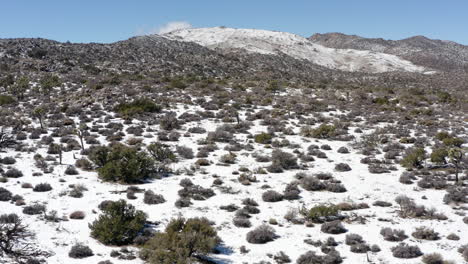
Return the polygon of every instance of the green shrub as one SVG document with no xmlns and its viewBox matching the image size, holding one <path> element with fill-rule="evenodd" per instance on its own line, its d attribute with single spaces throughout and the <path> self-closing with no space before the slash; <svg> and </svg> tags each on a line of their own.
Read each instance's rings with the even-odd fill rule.
<svg viewBox="0 0 468 264">
<path fill-rule="evenodd" d="M 179 219 L 174 219 L 169 223 L 164 232 L 158 233 L 146 243 L 140 253 L 142 258 L 149 263 L 194 263 L 192 257 L 195 256 L 199 257 L 211 253 L 216 245 L 219 243 L 216 230 L 212 227 L 206 218 L 191 218 L 186 220 L 183 218 L 177 218 Z"/>
<path fill-rule="evenodd" d="M 91 230 L 91 236 L 106 245 L 127 245 L 133 242 L 134 238 L 136 238 L 139 233 L 143 228 L 146 221 L 146 214 L 143 212 L 135 209 L 134 205 L 127 204 L 125 200 L 118 200 L 120 201 L 111 202 L 102 209 L 103 213 L 89 226 Z"/>
<path fill-rule="evenodd" d="M 109 181 L 125 183 L 137 183 L 149 178 L 153 177 L 156 171 L 155 162 L 145 151 L 139 151 L 134 148 L 120 144 L 116 144 L 111 147 L 98 147 L 92 150 L 89 156 L 90 160 L 94 162 L 98 167 L 97 171 L 100 178 L 106 181 Z"/>
<path fill-rule="evenodd" d="M 302 208 L 301 212 L 307 220 L 317 223 L 320 223 L 331 220 L 336 220 L 330 218 L 334 218 L 338 217 L 339 209 L 337 206 L 333 205 L 319 205 L 311 208 L 310 209 Z"/>
<path fill-rule="evenodd" d="M 431 154 L 430 157 L 431 162 L 433 162 L 439 164 L 446 164 L 447 162 L 446 158 L 448 157 L 448 150 L 445 148 L 436 148 L 438 149 L 434 149 Z"/>
<path fill-rule="evenodd" d="M 175 155 L 169 147 L 170 146 L 157 142 L 155 142 L 148 145 L 147 149 L 150 154 L 155 160 L 160 162 L 169 161 L 176 161 L 176 157 Z"/>
<path fill-rule="evenodd" d="M 129 117 L 144 113 L 157 113 L 161 111 L 162 107 L 159 105 L 155 103 L 150 99 L 146 98 L 140 98 L 128 103 L 122 103 L 117 105 L 114 109 L 114 111 L 119 113 L 124 116 Z"/>
<path fill-rule="evenodd" d="M 442 141 L 447 138 L 450 138 L 451 137 L 449 133 L 444 131 L 437 133 L 435 137 L 439 140 Z"/>
<path fill-rule="evenodd" d="M 254 139 L 256 143 L 265 144 L 270 144 L 272 141 L 272 135 L 267 133 L 261 133 L 254 136 Z"/>
<path fill-rule="evenodd" d="M 14 98 L 10 96 L 6 95 L 0 95 L 0 106 L 5 105 L 11 104 L 15 102 Z"/>
<path fill-rule="evenodd" d="M 443 139 L 444 146 L 445 145 L 449 147 L 461 147 L 462 144 L 464 144 L 464 140 L 460 138 L 454 137 L 450 137 Z"/>
<path fill-rule="evenodd" d="M 317 138 L 329 138 L 335 135 L 336 133 L 336 127 L 333 125 L 322 124 L 317 128 L 312 130 L 312 137 Z"/>
<path fill-rule="evenodd" d="M 421 168 L 422 164 L 426 157 L 426 153 L 424 149 L 425 148 L 413 148 L 408 150 L 407 150 L 405 155 L 401 161 L 401 165 L 409 169 L 416 168 Z"/>
</svg>

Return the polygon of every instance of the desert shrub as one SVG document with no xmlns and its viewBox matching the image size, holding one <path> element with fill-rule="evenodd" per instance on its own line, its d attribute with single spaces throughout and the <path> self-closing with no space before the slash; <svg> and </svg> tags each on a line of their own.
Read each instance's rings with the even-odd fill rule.
<svg viewBox="0 0 468 264">
<path fill-rule="evenodd" d="M 11 165 L 16 163 L 16 159 L 13 157 L 6 157 L 2 158 L 4 159 L 0 158 L 0 163 L 3 164 L 7 165 Z"/>
<path fill-rule="evenodd" d="M 192 181 L 188 178 L 183 178 L 185 179 L 182 179 L 179 183 L 180 186 L 185 187 L 193 186 L 194 185 Z"/>
<path fill-rule="evenodd" d="M 436 240 L 440 239 L 439 234 L 432 229 L 425 227 L 418 227 L 420 228 L 416 228 L 416 229 L 412 234 L 412 236 L 418 239 L 431 240 Z"/>
<path fill-rule="evenodd" d="M 264 224 L 248 232 L 246 238 L 249 243 L 256 244 L 264 244 L 268 242 L 272 241 L 277 238 L 275 231 L 271 226 Z"/>
<path fill-rule="evenodd" d="M 399 245 L 392 248 L 391 250 L 394 257 L 399 258 L 409 259 L 410 258 L 415 258 L 423 255 L 418 246 L 412 246 L 402 243 L 399 244 Z"/>
<path fill-rule="evenodd" d="M 72 258 L 77 258 L 79 259 L 89 257 L 94 255 L 92 250 L 87 246 L 83 244 L 79 243 L 73 245 L 68 255 Z"/>
<path fill-rule="evenodd" d="M 460 138 L 454 137 L 451 137 L 443 139 L 444 146 L 445 145 L 449 147 L 456 147 L 460 148 L 464 143 L 464 140 Z"/>
<path fill-rule="evenodd" d="M 447 189 L 447 193 L 444 195 L 443 202 L 447 204 L 456 203 L 454 204 L 464 203 L 468 203 L 468 188 L 458 187 L 451 187 Z"/>
<path fill-rule="evenodd" d="M 268 202 L 278 202 L 283 200 L 283 195 L 280 193 L 273 190 L 268 190 L 262 194 L 262 197 L 263 201 Z"/>
<path fill-rule="evenodd" d="M 406 233 L 402 230 L 392 229 L 387 227 L 381 229 L 380 234 L 383 236 L 384 240 L 394 242 L 400 242 L 408 238 L 405 234 Z"/>
<path fill-rule="evenodd" d="M 339 253 L 339 252 L 335 250 L 332 250 L 326 255 L 321 256 L 312 251 L 309 251 L 304 254 L 301 255 L 296 261 L 297 264 L 338 264 L 343 262 L 342 258 Z"/>
<path fill-rule="evenodd" d="M 52 190 L 52 186 L 50 184 L 46 183 L 40 183 L 36 185 L 35 185 L 33 189 L 34 192 L 46 192 Z"/>
<path fill-rule="evenodd" d="M 411 148 L 406 151 L 404 156 L 400 163 L 404 167 L 408 168 L 409 169 L 416 168 L 420 168 L 422 167 L 422 163 L 425 159 L 426 157 L 426 153 L 424 149 L 425 148 Z"/>
<path fill-rule="evenodd" d="M 448 150 L 445 148 L 435 148 L 430 155 L 430 158 L 431 162 L 439 164 L 443 164 L 447 163 L 448 154 Z"/>
<path fill-rule="evenodd" d="M 452 240 L 456 241 L 460 240 L 460 237 L 454 233 L 452 233 L 448 235 L 447 236 L 446 238 L 449 240 Z"/>
<path fill-rule="evenodd" d="M 236 155 L 233 153 L 227 153 L 229 154 L 222 155 L 220 158 L 220 162 L 222 163 L 231 164 L 235 164 L 236 160 Z"/>
<path fill-rule="evenodd" d="M 284 168 L 284 170 L 294 169 L 298 168 L 297 162 L 297 158 L 292 154 L 285 152 L 282 151 L 278 149 L 275 149 L 272 153 L 272 165 L 271 165 L 267 168 L 269 172 L 281 172 Z M 278 167 L 281 170 L 281 171 L 278 171 Z"/>
<path fill-rule="evenodd" d="M 325 183 L 321 181 L 317 178 L 313 176 L 306 176 L 301 179 L 300 180 L 300 186 L 306 190 L 309 191 L 320 191 L 325 190 L 327 186 L 326 185 Z"/>
<path fill-rule="evenodd" d="M 71 213 L 69 217 L 71 218 L 69 219 L 84 219 L 86 215 L 83 211 L 75 211 Z"/>
<path fill-rule="evenodd" d="M 143 228 L 146 221 L 146 214 L 143 212 L 135 209 L 134 205 L 127 204 L 125 200 L 120 200 L 115 202 L 111 202 L 102 209 L 103 213 L 89 226 L 91 230 L 91 236 L 106 245 L 118 245 L 118 246 L 130 244 L 133 240 Z"/>
<path fill-rule="evenodd" d="M 233 134 L 231 133 L 235 131 L 234 130 L 231 126 L 226 125 L 222 125 L 224 126 L 217 127 L 215 131 L 211 132 L 209 132 L 207 136 L 207 140 L 211 142 L 228 142 L 233 139 Z"/>
<path fill-rule="evenodd" d="M 195 200 L 205 200 L 215 195 L 214 191 L 212 189 L 208 188 L 203 188 L 202 186 L 198 185 L 193 185 L 185 187 L 184 188 L 178 191 L 178 193 L 181 198 L 185 198 L 189 199 L 191 198 Z"/>
<path fill-rule="evenodd" d="M 351 167 L 348 164 L 344 163 L 339 163 L 335 166 L 335 170 L 341 172 L 351 171 Z"/>
<path fill-rule="evenodd" d="M 345 240 L 346 245 L 350 245 L 360 244 L 364 243 L 363 237 L 357 234 L 351 233 L 346 235 Z"/>
<path fill-rule="evenodd" d="M 399 182 L 405 184 L 412 184 L 416 177 L 410 172 L 405 171 L 400 175 Z"/>
<path fill-rule="evenodd" d="M 443 258 L 440 254 L 436 253 L 431 253 L 429 254 L 424 254 L 424 255 L 421 260 L 425 264 L 442 264 L 446 263 L 443 259 Z"/>
<path fill-rule="evenodd" d="M 254 136 L 254 140 L 256 143 L 263 144 L 271 144 L 272 140 L 272 135 L 267 133 L 261 133 Z"/>
<path fill-rule="evenodd" d="M 333 205 L 318 205 L 309 209 L 303 208 L 299 212 L 308 220 L 315 223 L 321 223 L 333 221 L 338 220 L 341 218 L 339 214 L 339 210 L 337 206 Z"/>
<path fill-rule="evenodd" d="M 242 200 L 242 204 L 247 205 L 253 206 L 257 206 L 259 205 L 254 199 L 250 198 L 246 198 Z"/>
<path fill-rule="evenodd" d="M 210 164 L 209 160 L 205 159 L 198 159 L 195 163 L 196 165 L 201 166 L 209 166 Z"/>
<path fill-rule="evenodd" d="M 8 189 L 1 187 L 0 188 L 0 201 L 8 201 L 12 199 L 12 194 Z"/>
<path fill-rule="evenodd" d="M 156 161 L 163 162 L 171 162 L 176 160 L 176 156 L 175 155 L 172 151 L 169 146 L 158 142 L 155 142 L 148 145 L 147 149 L 149 153 Z"/>
<path fill-rule="evenodd" d="M 119 113 L 124 116 L 129 117 L 144 113 L 157 113 L 161 111 L 162 107 L 153 102 L 151 99 L 145 98 L 139 98 L 141 99 L 136 99 L 132 102 L 128 103 L 122 103 L 117 105 L 114 109 L 114 111 Z"/>
<path fill-rule="evenodd" d="M 371 250 L 370 246 L 364 243 L 359 243 L 351 245 L 350 250 L 351 252 L 356 253 L 365 253 Z"/>
<path fill-rule="evenodd" d="M 89 171 L 93 169 L 93 165 L 89 160 L 85 158 L 80 158 L 82 159 L 79 159 L 75 162 L 75 166 L 83 170 Z"/>
<path fill-rule="evenodd" d="M 190 200 L 191 199 L 185 198 L 180 198 L 176 200 L 175 205 L 177 208 L 181 208 L 188 207 L 193 204 L 192 203 Z"/>
<path fill-rule="evenodd" d="M 337 151 L 338 153 L 345 154 L 349 153 L 349 150 L 345 147 L 341 146 L 343 147 L 340 147 Z"/>
<path fill-rule="evenodd" d="M 244 217 L 236 217 L 234 218 L 233 219 L 233 223 L 236 227 L 247 228 L 251 227 L 251 223 L 249 219 Z"/>
<path fill-rule="evenodd" d="M 100 178 L 106 181 L 120 182 L 125 183 L 137 183 L 142 181 L 145 179 L 153 177 L 156 170 L 154 159 L 149 156 L 146 152 L 136 150 L 136 149 L 119 144 L 115 144 L 111 147 L 97 147 L 90 153 L 89 157 L 98 167 L 97 171 Z"/>
<path fill-rule="evenodd" d="M 72 165 L 68 166 L 64 172 L 67 175 L 77 175 L 79 174 L 76 168 Z"/>
<path fill-rule="evenodd" d="M 29 215 L 34 215 L 41 214 L 45 212 L 46 208 L 44 205 L 38 204 L 32 204 L 34 205 L 25 206 L 23 209 L 23 213 Z"/>
<path fill-rule="evenodd" d="M 188 147 L 181 146 L 177 146 L 176 148 L 177 154 L 181 157 L 185 159 L 190 159 L 194 158 L 194 154 L 192 149 Z"/>
<path fill-rule="evenodd" d="M 23 173 L 19 170 L 15 168 L 10 168 L 12 169 L 7 170 L 4 175 L 5 177 L 12 178 L 18 178 L 23 176 Z"/>
<path fill-rule="evenodd" d="M 278 264 L 291 263 L 291 260 L 289 256 L 287 255 L 282 251 L 279 252 L 273 256 L 273 258 Z"/>
<path fill-rule="evenodd" d="M 11 104 L 15 103 L 15 99 L 12 97 L 8 95 L 0 95 L 0 106 Z"/>
<path fill-rule="evenodd" d="M 321 229 L 322 232 L 329 234 L 339 234 L 347 232 L 347 229 L 342 225 L 341 221 L 337 220 L 333 221 L 322 224 Z"/>
<path fill-rule="evenodd" d="M 298 187 L 298 184 L 294 183 L 291 183 L 286 186 L 283 194 L 283 198 L 287 200 L 297 200 L 300 198 L 299 193 L 300 195 L 300 191 Z"/>
<path fill-rule="evenodd" d="M 206 129 L 205 129 L 202 127 L 192 127 L 188 129 L 188 132 L 196 134 L 202 134 L 206 133 Z"/>
<path fill-rule="evenodd" d="M 333 125 L 322 124 L 317 128 L 312 131 L 312 137 L 317 138 L 329 138 L 336 135 L 336 127 Z"/>
<path fill-rule="evenodd" d="M 260 213 L 260 209 L 258 209 L 258 208 L 254 206 L 247 205 L 243 207 L 243 210 L 247 212 L 249 214 L 256 214 Z"/>
<path fill-rule="evenodd" d="M 337 183 L 327 183 L 326 186 L 326 190 L 330 192 L 338 193 L 342 193 L 347 191 L 347 190 L 343 184 Z"/>
<path fill-rule="evenodd" d="M 187 219 L 181 218 L 171 220 L 167 226 L 164 232 L 157 233 L 145 243 L 139 255 L 149 263 L 194 263 L 193 256 L 201 257 L 210 254 L 219 242 L 216 230 L 211 225 L 207 218 L 191 218 Z"/>
<path fill-rule="evenodd" d="M 181 128 L 175 112 L 168 112 L 170 113 L 166 113 L 161 119 L 159 124 L 161 129 L 169 131 L 172 130 Z"/>
<path fill-rule="evenodd" d="M 144 192 L 144 198 L 143 200 L 145 204 L 158 204 L 163 203 L 166 201 L 162 195 L 156 194 L 153 191 L 149 190 Z"/>
</svg>

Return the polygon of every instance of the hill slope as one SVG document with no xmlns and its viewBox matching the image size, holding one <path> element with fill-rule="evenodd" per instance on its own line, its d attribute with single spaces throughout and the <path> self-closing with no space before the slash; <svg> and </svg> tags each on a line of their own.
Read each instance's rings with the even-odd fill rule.
<svg viewBox="0 0 468 264">
<path fill-rule="evenodd" d="M 396 55 L 412 62 L 417 65 L 443 71 L 468 71 L 468 46 L 462 45 L 451 41 L 437 40 L 432 39 L 422 36 L 416 36 L 400 40 L 385 40 L 381 38 L 365 38 L 354 35 L 348 35 L 340 33 L 328 33 L 324 34 L 315 34 L 308 39 L 314 43 L 322 45 L 327 47 L 341 49 L 353 49 L 379 52 Z"/>
</svg>

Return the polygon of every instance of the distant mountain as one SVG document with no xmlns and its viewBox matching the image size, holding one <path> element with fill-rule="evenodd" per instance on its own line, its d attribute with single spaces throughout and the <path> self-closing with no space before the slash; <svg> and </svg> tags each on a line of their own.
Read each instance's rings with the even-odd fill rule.
<svg viewBox="0 0 468 264">
<path fill-rule="evenodd" d="M 354 49 L 358 50 L 378 52 L 395 55 L 412 62 L 417 65 L 441 71 L 459 71 L 468 72 L 468 46 L 449 41 L 429 39 L 423 36 L 416 36 L 400 40 L 385 40 L 381 38 L 366 38 L 354 35 L 348 35 L 340 33 L 327 33 L 325 34 L 315 34 L 308 38 L 311 42 L 332 48 L 341 49 Z"/>
<path fill-rule="evenodd" d="M 194 28 L 178 30 L 162 35 L 168 39 L 196 43 L 214 50 L 218 50 L 224 53 L 230 53 L 233 51 L 245 51 L 251 54 L 280 55 L 285 55 L 300 60 L 304 60 L 330 69 L 354 72 L 363 72 L 376 73 L 396 71 L 411 72 L 417 72 L 421 73 L 427 70 L 423 67 L 417 66 L 410 62 L 393 55 L 375 52 L 370 52 L 366 50 L 346 49 L 338 49 L 326 47 L 322 45 L 314 43 L 300 36 L 291 33 L 251 29 L 239 29 L 220 27 L 212 28 Z"/>
</svg>

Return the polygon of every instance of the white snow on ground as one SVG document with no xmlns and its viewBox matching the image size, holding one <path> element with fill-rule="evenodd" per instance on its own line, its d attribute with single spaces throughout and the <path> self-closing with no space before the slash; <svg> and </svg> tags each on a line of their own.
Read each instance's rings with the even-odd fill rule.
<svg viewBox="0 0 468 264">
<path fill-rule="evenodd" d="M 393 55 L 375 52 L 349 49 L 335 49 L 326 47 L 311 42 L 305 38 L 291 33 L 252 29 L 239 29 L 220 27 L 215 27 L 211 28 L 193 28 L 177 30 L 161 35 L 170 39 L 196 43 L 211 49 L 219 49 L 223 50 L 242 49 L 252 53 L 269 54 L 285 54 L 297 59 L 303 59 L 328 68 L 349 71 L 362 71 L 376 73 L 392 71 L 425 72 L 425 68 L 414 64 L 397 56 Z"/>
<path fill-rule="evenodd" d="M 167 202 L 156 205 L 143 204 L 143 194 L 137 194 L 138 199 L 128 201 L 148 214 L 149 220 L 162 222 L 157 229 L 162 230 L 171 219 L 181 215 L 188 217 L 206 217 L 216 223 L 219 235 L 224 242 L 224 254 L 213 255 L 213 259 L 220 263 L 257 263 L 262 260 L 274 262 L 266 255 L 284 251 L 294 261 L 302 254 L 310 250 L 320 253 L 320 249 L 304 243 L 303 239 L 323 240 L 331 236 L 341 243 L 336 249 L 345 257 L 344 263 L 367 263 L 366 254 L 354 254 L 343 242 L 346 234 L 359 233 L 370 245 L 377 244 L 383 250 L 378 253 L 368 253 L 372 263 L 420 263 L 420 258 L 406 260 L 393 258 L 390 248 L 399 243 L 384 241 L 379 232 L 382 227 L 390 227 L 404 230 L 409 237 L 405 242 L 413 245 L 417 244 L 424 253 L 437 252 L 456 263 L 464 263 L 456 248 L 468 241 L 466 226 L 450 207 L 442 202 L 444 191 L 418 188 L 414 185 L 403 185 L 398 180 L 401 170 L 383 174 L 370 174 L 365 164 L 359 162 L 364 157 L 351 148 L 347 142 L 320 140 L 308 140 L 296 135 L 282 137 L 301 145 L 301 151 L 306 151 L 310 144 L 329 144 L 333 150 L 325 151 L 329 159 L 317 159 L 311 163 L 307 173 L 330 172 L 345 185 L 348 191 L 343 193 L 301 191 L 301 201 L 262 202 L 262 185 L 267 184 L 277 191 L 283 192 L 286 184 L 294 180 L 294 176 L 299 170 L 287 171 L 283 173 L 256 174 L 258 182 L 247 186 L 241 185 L 232 173 L 242 167 L 247 167 L 252 171 L 270 164 L 256 162 L 249 152 L 243 150 L 237 153 L 237 163 L 229 166 L 216 165 L 221 155 L 228 153 L 223 149 L 226 144 L 218 143 L 219 149 L 208 157 L 215 163 L 192 175 L 175 175 L 138 186 L 163 195 Z M 93 263 L 108 259 L 115 263 L 143 263 L 138 258 L 132 261 L 109 258 L 110 252 L 118 247 L 108 247 L 91 238 L 88 224 L 94 221 L 99 214 L 98 204 L 104 200 L 126 199 L 125 194 L 114 194 L 110 191 L 125 190 L 128 186 L 100 181 L 95 172 L 82 171 L 76 176 L 63 175 L 67 166 L 75 163 L 74 155 L 80 159 L 79 151 L 64 152 L 63 165 L 57 165 L 53 173 L 36 176 L 31 175 L 39 170 L 34 165 L 33 156 L 37 153 L 46 156 L 47 147 L 43 146 L 35 152 L 27 153 L 10 150 L 0 156 L 14 156 L 18 162 L 13 165 L 24 173 L 23 177 L 0 184 L 15 194 L 23 195 L 28 205 L 34 202 L 47 204 L 47 211 L 56 210 L 59 216 L 68 216 L 72 211 L 81 210 L 87 214 L 85 220 L 72 220 L 56 223 L 46 223 L 37 216 L 24 215 L 20 206 L 0 201 L 1 213 L 16 213 L 24 218 L 28 226 L 37 233 L 37 245 L 55 254 L 46 260 L 48 264 Z M 369 203 L 370 208 L 345 213 L 366 216 L 367 224 L 345 223 L 348 233 L 338 235 L 328 235 L 320 231 L 320 224 L 313 227 L 291 224 L 283 218 L 287 211 L 292 208 L 309 207 L 328 202 L 337 203 L 347 201 Z M 449 220 L 443 221 L 399 218 L 397 212 L 398 208 L 393 199 L 400 194 L 408 195 L 418 203 L 445 213 Z M 177 209 L 174 204 L 178 197 L 179 181 L 188 177 L 197 185 L 214 188 L 216 195 L 204 201 L 192 201 L 193 205 L 187 208 Z M 252 228 L 239 228 L 232 225 L 233 213 L 218 209 L 222 205 L 235 204 L 241 207 L 241 201 L 246 197 L 255 199 L 259 204 L 260 213 L 251 216 Z M 274 217 L 280 224 L 274 226 L 279 238 L 265 245 L 249 244 L 246 240 L 246 233 L 262 223 L 267 222 Z M 83 242 L 91 247 L 96 255 L 80 260 L 68 258 L 68 253 L 74 242 Z M 429 226 L 441 234 L 442 239 L 437 241 L 423 241 L 414 239 L 410 234 L 419 226 Z M 198 139 L 205 138 L 206 134 L 193 134 L 170 144 L 190 147 L 196 152 Z M 60 194 L 69 189 L 69 184 L 84 184 L 88 189 L 82 198 L 74 198 Z M 39 184 L 44 182 L 51 183 L 53 191 L 42 193 L 34 192 L 30 189 L 21 188 L 21 183 Z M 213 175 L 218 175 L 224 182 L 223 186 L 231 186 L 238 194 L 225 194 L 217 187 L 212 187 Z M 184 127 L 201 126 L 210 131 L 223 124 L 213 118 L 197 123 L 190 123 Z M 334 165 L 339 162 L 348 163 L 353 170 L 348 172 L 334 172 Z M 196 158 L 173 164 L 173 169 L 189 167 L 195 162 Z M 195 112 L 199 107 L 178 105 L 177 113 Z M 376 207 L 371 204 L 377 200 L 392 202 L 392 207 Z M 252 134 L 267 130 L 256 121 L 250 130 Z M 268 155 L 272 150 L 262 145 L 253 143 L 257 151 Z M 453 232 L 462 238 L 458 241 L 449 241 L 444 237 Z M 352 150 L 350 154 L 337 154 L 337 148 L 345 146 Z M 246 135 L 236 134 L 237 142 L 246 142 Z M 153 125 L 154 132 L 145 132 L 156 137 L 159 125 Z M 241 255 L 239 248 L 245 246 L 251 251 Z M 37 146 L 38 140 L 27 139 L 26 143 Z M 155 138 L 143 138 L 145 143 L 153 142 Z M 123 122 L 119 118 L 110 122 Z M 389 221 L 378 221 L 378 217 Z M 105 142 L 102 136 L 98 140 Z M 298 121 L 293 119 L 289 123 Z"/>
</svg>

